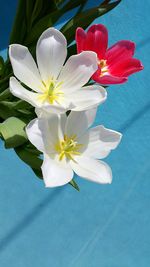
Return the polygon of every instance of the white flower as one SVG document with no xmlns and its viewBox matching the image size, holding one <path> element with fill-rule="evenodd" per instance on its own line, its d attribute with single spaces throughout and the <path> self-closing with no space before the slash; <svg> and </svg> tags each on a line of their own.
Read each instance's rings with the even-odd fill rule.
<svg viewBox="0 0 150 267">
<path fill-rule="evenodd" d="M 96 106 L 105 101 L 106 97 L 106 90 L 102 87 L 98 85 L 87 86 L 83 87 L 86 84 L 97 69 L 97 60 L 96 53 L 90 51 L 86 51 L 70 57 L 67 61 L 63 67 L 63 65 L 66 59 L 67 51 L 67 43 L 65 38 L 61 32 L 53 28 L 45 30 L 39 39 L 37 45 L 36 50 L 37 66 L 32 56 L 26 47 L 18 44 L 11 44 L 9 50 L 9 55 L 15 77 L 10 77 L 10 90 L 13 95 L 26 101 L 37 108 L 41 108 L 47 111 L 47 112 L 62 113 L 69 109 L 76 111 L 85 110 Z M 22 83 L 33 90 L 31 91 L 26 89 L 20 84 Z"/>
<path fill-rule="evenodd" d="M 42 170 L 44 180 L 46 187 L 51 187 L 60 186 L 70 182 L 73 177 L 74 172 L 80 176 L 91 181 L 104 184 L 107 183 L 111 183 L 112 179 L 112 173 L 110 167 L 104 162 L 97 159 L 104 159 L 109 154 L 111 150 L 116 148 L 121 139 L 121 134 L 115 131 L 110 130 L 100 125 L 94 128 L 89 128 L 92 124 L 94 120 L 96 112 L 96 109 L 79 112 L 71 112 L 68 117 L 64 113 L 63 115 L 51 114 L 39 117 L 30 122 L 26 129 L 27 134 L 30 141 L 38 150 L 42 151 L 44 155 L 43 159 Z"/>
</svg>

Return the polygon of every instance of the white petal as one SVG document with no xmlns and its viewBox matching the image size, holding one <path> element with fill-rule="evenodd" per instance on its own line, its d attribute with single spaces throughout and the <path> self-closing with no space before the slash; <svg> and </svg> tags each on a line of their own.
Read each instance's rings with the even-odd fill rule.
<svg viewBox="0 0 150 267">
<path fill-rule="evenodd" d="M 44 110 L 36 108 L 35 111 L 38 117 L 41 118 L 41 122 L 42 120 L 49 121 L 49 128 L 50 132 L 52 128 L 51 126 L 52 122 L 51 120 L 52 120 L 56 123 L 53 124 L 55 125 L 59 124 L 61 130 L 59 130 L 60 131 L 61 131 L 60 139 L 61 138 L 63 134 L 64 136 L 66 122 L 67 120 L 67 115 L 65 113 L 63 114 L 58 115 L 56 114 L 45 112 Z M 58 126 L 54 126 L 57 128 L 55 128 L 58 133 L 58 131 L 59 126 L 58 128 Z M 55 134 L 56 136 L 57 134 L 57 133 Z"/>
<path fill-rule="evenodd" d="M 96 160 L 91 158 L 79 156 L 78 156 L 74 158 L 78 162 L 71 161 L 70 163 L 75 173 L 81 177 L 94 182 L 104 184 L 113 182 L 112 181 L 112 173 L 110 168 L 105 162 Z"/>
<path fill-rule="evenodd" d="M 106 157 L 111 151 L 112 150 L 116 148 L 120 142 L 122 135 L 118 132 L 108 129 L 101 125 L 91 129 L 90 128 L 88 132 L 89 136 L 89 141 L 87 148 L 84 152 L 87 156 L 101 159 Z M 83 138 L 84 140 L 84 135 Z"/>
<path fill-rule="evenodd" d="M 39 150 L 48 154 L 53 154 L 53 156 L 56 156 L 55 145 L 58 141 L 58 140 L 62 140 L 64 136 L 64 131 L 66 120 L 67 119 L 66 114 L 59 116 L 55 114 L 51 114 L 43 112 L 40 112 L 40 117 L 30 122 L 26 129 L 27 134 L 31 143 Z"/>
<path fill-rule="evenodd" d="M 44 131 L 41 131 L 40 127 L 39 129 L 39 120 L 37 119 L 32 120 L 28 125 L 27 124 L 26 131 L 27 135 L 30 142 L 40 151 L 45 152 L 44 138 L 43 133 L 44 135 Z"/>
<path fill-rule="evenodd" d="M 39 118 L 30 122 L 26 129 L 27 134 L 30 141 L 37 149 L 43 152 L 45 152 L 51 154 L 55 154 L 53 140 L 51 140 L 51 137 L 48 122 L 45 118 Z"/>
<path fill-rule="evenodd" d="M 92 85 L 94 86 L 88 86 L 84 87 L 79 90 L 78 90 L 69 96 L 68 99 L 70 98 L 70 102 L 76 107 L 71 110 L 75 111 L 79 111 L 86 110 L 90 108 L 92 108 L 98 106 L 98 105 L 103 103 L 106 99 L 107 98 L 107 94 L 106 90 L 102 87 L 97 85 Z"/>
<path fill-rule="evenodd" d="M 64 113 L 72 107 L 73 106 L 69 103 L 68 99 L 67 101 L 64 101 L 60 103 L 54 102 L 56 103 L 51 104 L 47 102 L 44 103 L 42 107 L 43 109 L 44 110 L 48 113 L 55 113 L 59 114 Z"/>
<path fill-rule="evenodd" d="M 49 156 L 45 155 L 44 156 L 44 160 L 42 165 L 42 169 L 43 177 L 46 187 L 55 187 L 64 185 L 68 183 L 72 180 L 73 176 L 73 172 L 69 164 L 64 164 L 60 162 L 58 162 L 50 158 Z"/>
<path fill-rule="evenodd" d="M 31 88 L 35 91 L 39 92 L 41 91 L 40 88 L 42 88 L 43 84 L 42 86 L 41 78 L 39 73 L 35 62 L 27 47 L 18 44 L 14 44 L 9 46 L 9 55 L 13 70 L 15 76 L 22 82 L 30 88 Z"/>
<path fill-rule="evenodd" d="M 64 137 L 64 127 L 66 119 L 66 115 L 64 113 L 61 117 L 61 115 L 53 114 L 48 114 L 47 112 L 47 116 L 45 113 L 45 118 L 41 117 L 40 124 L 41 124 L 40 129 L 43 129 L 45 126 L 47 129 L 48 134 L 47 138 L 49 138 L 49 141 L 54 145 L 59 141 L 57 140 L 62 140 Z"/>
<path fill-rule="evenodd" d="M 36 50 L 37 60 L 38 65 L 43 81 L 47 82 L 52 78 L 56 79 L 63 65 L 66 58 L 67 52 L 67 43 L 65 38 L 63 34 L 59 31 L 53 28 L 50 28 L 43 32 L 38 41 Z"/>
<path fill-rule="evenodd" d="M 37 107 L 41 107 L 41 105 L 38 100 L 38 94 L 30 91 L 24 88 L 18 81 L 15 77 L 11 77 L 10 80 L 10 82 L 9 87 L 12 94 L 17 97 L 23 100 L 24 100 L 32 105 L 32 106 Z"/>
<path fill-rule="evenodd" d="M 85 51 L 81 53 L 80 54 L 71 56 L 66 63 L 61 72 L 58 80 L 61 82 L 63 82 L 62 87 L 62 89 L 64 92 L 71 93 L 76 90 L 81 88 L 81 87 L 87 83 L 90 78 L 94 73 L 97 69 L 97 58 L 96 53 L 89 51 Z"/>
<path fill-rule="evenodd" d="M 53 114 L 58 114 L 59 115 L 60 114 L 65 114 L 58 111 L 60 111 L 61 111 L 61 107 L 60 106 L 60 110 L 59 109 L 56 111 L 55 105 L 53 109 L 53 106 L 50 110 L 45 108 L 45 110 L 42 106 L 42 108 L 35 108 L 35 112 L 38 118 L 43 118 L 50 117 L 52 115 L 53 117 Z M 62 107 L 62 111 L 64 110 Z M 53 111 L 55 112 L 52 112 Z"/>
<path fill-rule="evenodd" d="M 43 109 L 37 108 L 35 108 L 35 112 L 37 116 L 38 117 L 40 118 L 43 114 L 43 118 L 45 113 L 46 113 Z"/>
<path fill-rule="evenodd" d="M 85 111 L 78 112 L 72 111 L 69 115 L 67 119 L 67 121 L 65 129 L 65 133 L 69 136 L 76 134 L 78 137 L 85 133 L 87 129 L 91 126 L 94 121 L 96 114 L 97 109 L 95 108 Z"/>
</svg>

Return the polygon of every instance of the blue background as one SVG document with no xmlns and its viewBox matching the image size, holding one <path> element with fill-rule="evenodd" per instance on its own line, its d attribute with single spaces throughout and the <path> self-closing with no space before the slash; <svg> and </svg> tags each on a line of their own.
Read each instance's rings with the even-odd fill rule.
<svg viewBox="0 0 150 267">
<path fill-rule="evenodd" d="M 149 32 L 150 18 L 149 14 L 150 6 L 149 0 L 142 1 L 132 0 L 125 0 L 115 9 L 96 21 L 105 24 L 109 31 L 109 45 L 121 39 L 131 39 L 137 43 L 136 57 L 142 60 L 145 70 L 133 75 L 126 84 L 108 87 L 108 100 L 99 109 L 95 124 L 103 124 L 107 127 L 123 132 L 122 142 L 116 151 L 112 152 L 106 161 L 111 165 L 113 172 L 113 183 L 109 185 L 99 185 L 77 178 L 81 190 L 79 194 L 70 186 L 54 189 L 45 189 L 44 184 L 36 178 L 30 169 L 18 159 L 13 150 L 5 150 L 1 141 L 0 144 L 0 266 L 5 267 L 51 267 L 145 267 L 150 266 L 150 187 L 150 72 L 149 64 L 150 46 L 150 37 Z M 0 50 L 4 49 L 8 44 L 8 38 L 13 17 L 15 12 L 16 1 L 1 1 L 0 20 Z"/>
</svg>

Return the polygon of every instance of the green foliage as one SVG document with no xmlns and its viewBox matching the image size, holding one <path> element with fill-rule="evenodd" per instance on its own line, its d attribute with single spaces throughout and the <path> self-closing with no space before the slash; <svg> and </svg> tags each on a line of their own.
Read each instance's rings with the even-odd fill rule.
<svg viewBox="0 0 150 267">
<path fill-rule="evenodd" d="M 73 187 L 78 191 L 80 191 L 79 187 L 73 178 L 69 183 L 72 187 Z"/>
<path fill-rule="evenodd" d="M 42 163 L 42 159 L 40 159 L 40 152 L 35 148 L 34 148 L 29 142 L 21 146 L 15 148 L 15 151 L 19 158 L 30 167 L 32 168 L 32 169 L 39 178 L 42 178 L 41 167 Z"/>
<path fill-rule="evenodd" d="M 68 44 L 70 44 L 73 40 L 74 42 L 76 28 L 80 26 L 81 27 L 84 29 L 85 29 L 97 18 L 103 15 L 108 12 L 119 4 L 121 0 L 119 0 L 112 3 L 103 4 L 103 3 L 96 7 L 92 8 L 80 13 L 76 16 L 69 20 L 69 22 L 64 25 L 61 29 L 61 31 L 65 36 L 67 39 Z"/>
<path fill-rule="evenodd" d="M 26 135 L 25 130 L 26 123 L 23 121 L 15 117 L 11 117 L 7 119 L 2 123 L 0 125 L 0 134 L 3 140 L 4 140 L 5 146 L 7 148 L 13 148 L 19 146 L 23 144 L 28 140 Z"/>
<path fill-rule="evenodd" d="M 2 57 L 0 55 L 0 77 L 3 73 L 4 67 L 4 61 Z"/>
<path fill-rule="evenodd" d="M 76 53 L 76 44 L 70 45 L 74 40 L 76 28 L 79 26 L 85 29 L 97 18 L 108 12 L 117 6 L 122 0 L 105 0 L 97 6 L 83 11 L 84 7 L 88 0 L 25 0 L 18 0 L 18 7 L 12 30 L 10 37 L 10 44 L 17 43 L 28 46 L 33 56 L 35 57 L 36 42 L 43 31 L 57 23 L 58 20 L 67 12 L 76 8 L 75 15 L 65 23 L 61 29 L 62 33 L 66 36 L 69 47 L 68 50 L 68 56 L 72 55 Z M 36 115 L 32 106 L 24 101 L 18 99 L 11 94 L 9 88 L 9 79 L 13 74 L 10 62 L 9 57 L 5 63 L 1 56 L 0 59 L 0 137 L 4 142 L 6 148 L 14 148 L 16 153 L 20 159 L 30 166 L 36 175 L 40 178 L 42 178 L 41 168 L 42 160 L 40 157 L 40 152 L 29 143 L 25 131 L 25 127 Z M 73 179 L 70 183 L 75 189 L 79 191 L 79 187 Z"/>
</svg>

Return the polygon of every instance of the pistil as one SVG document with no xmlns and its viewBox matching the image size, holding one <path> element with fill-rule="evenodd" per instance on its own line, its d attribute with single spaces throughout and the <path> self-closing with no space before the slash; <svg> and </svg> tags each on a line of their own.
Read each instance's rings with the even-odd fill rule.
<svg viewBox="0 0 150 267">
<path fill-rule="evenodd" d="M 75 155 L 79 155 L 81 154 L 79 150 L 80 150 L 80 148 L 84 145 L 82 144 L 78 144 L 76 135 L 74 135 L 70 136 L 70 137 L 65 134 L 64 137 L 64 139 L 59 141 L 55 146 L 55 149 L 58 154 L 59 154 L 59 158 L 60 162 L 64 157 L 67 159 L 71 160 L 75 161 L 74 160 L 73 156 Z"/>
<path fill-rule="evenodd" d="M 43 92 L 39 97 L 39 98 L 42 102 L 47 101 L 51 104 L 55 104 L 53 103 L 55 102 L 59 103 L 62 98 L 64 94 L 61 90 L 61 85 L 62 87 L 63 82 L 59 82 L 52 80 L 50 80 L 47 84 L 43 82 L 43 84 L 45 88 Z"/>
</svg>

